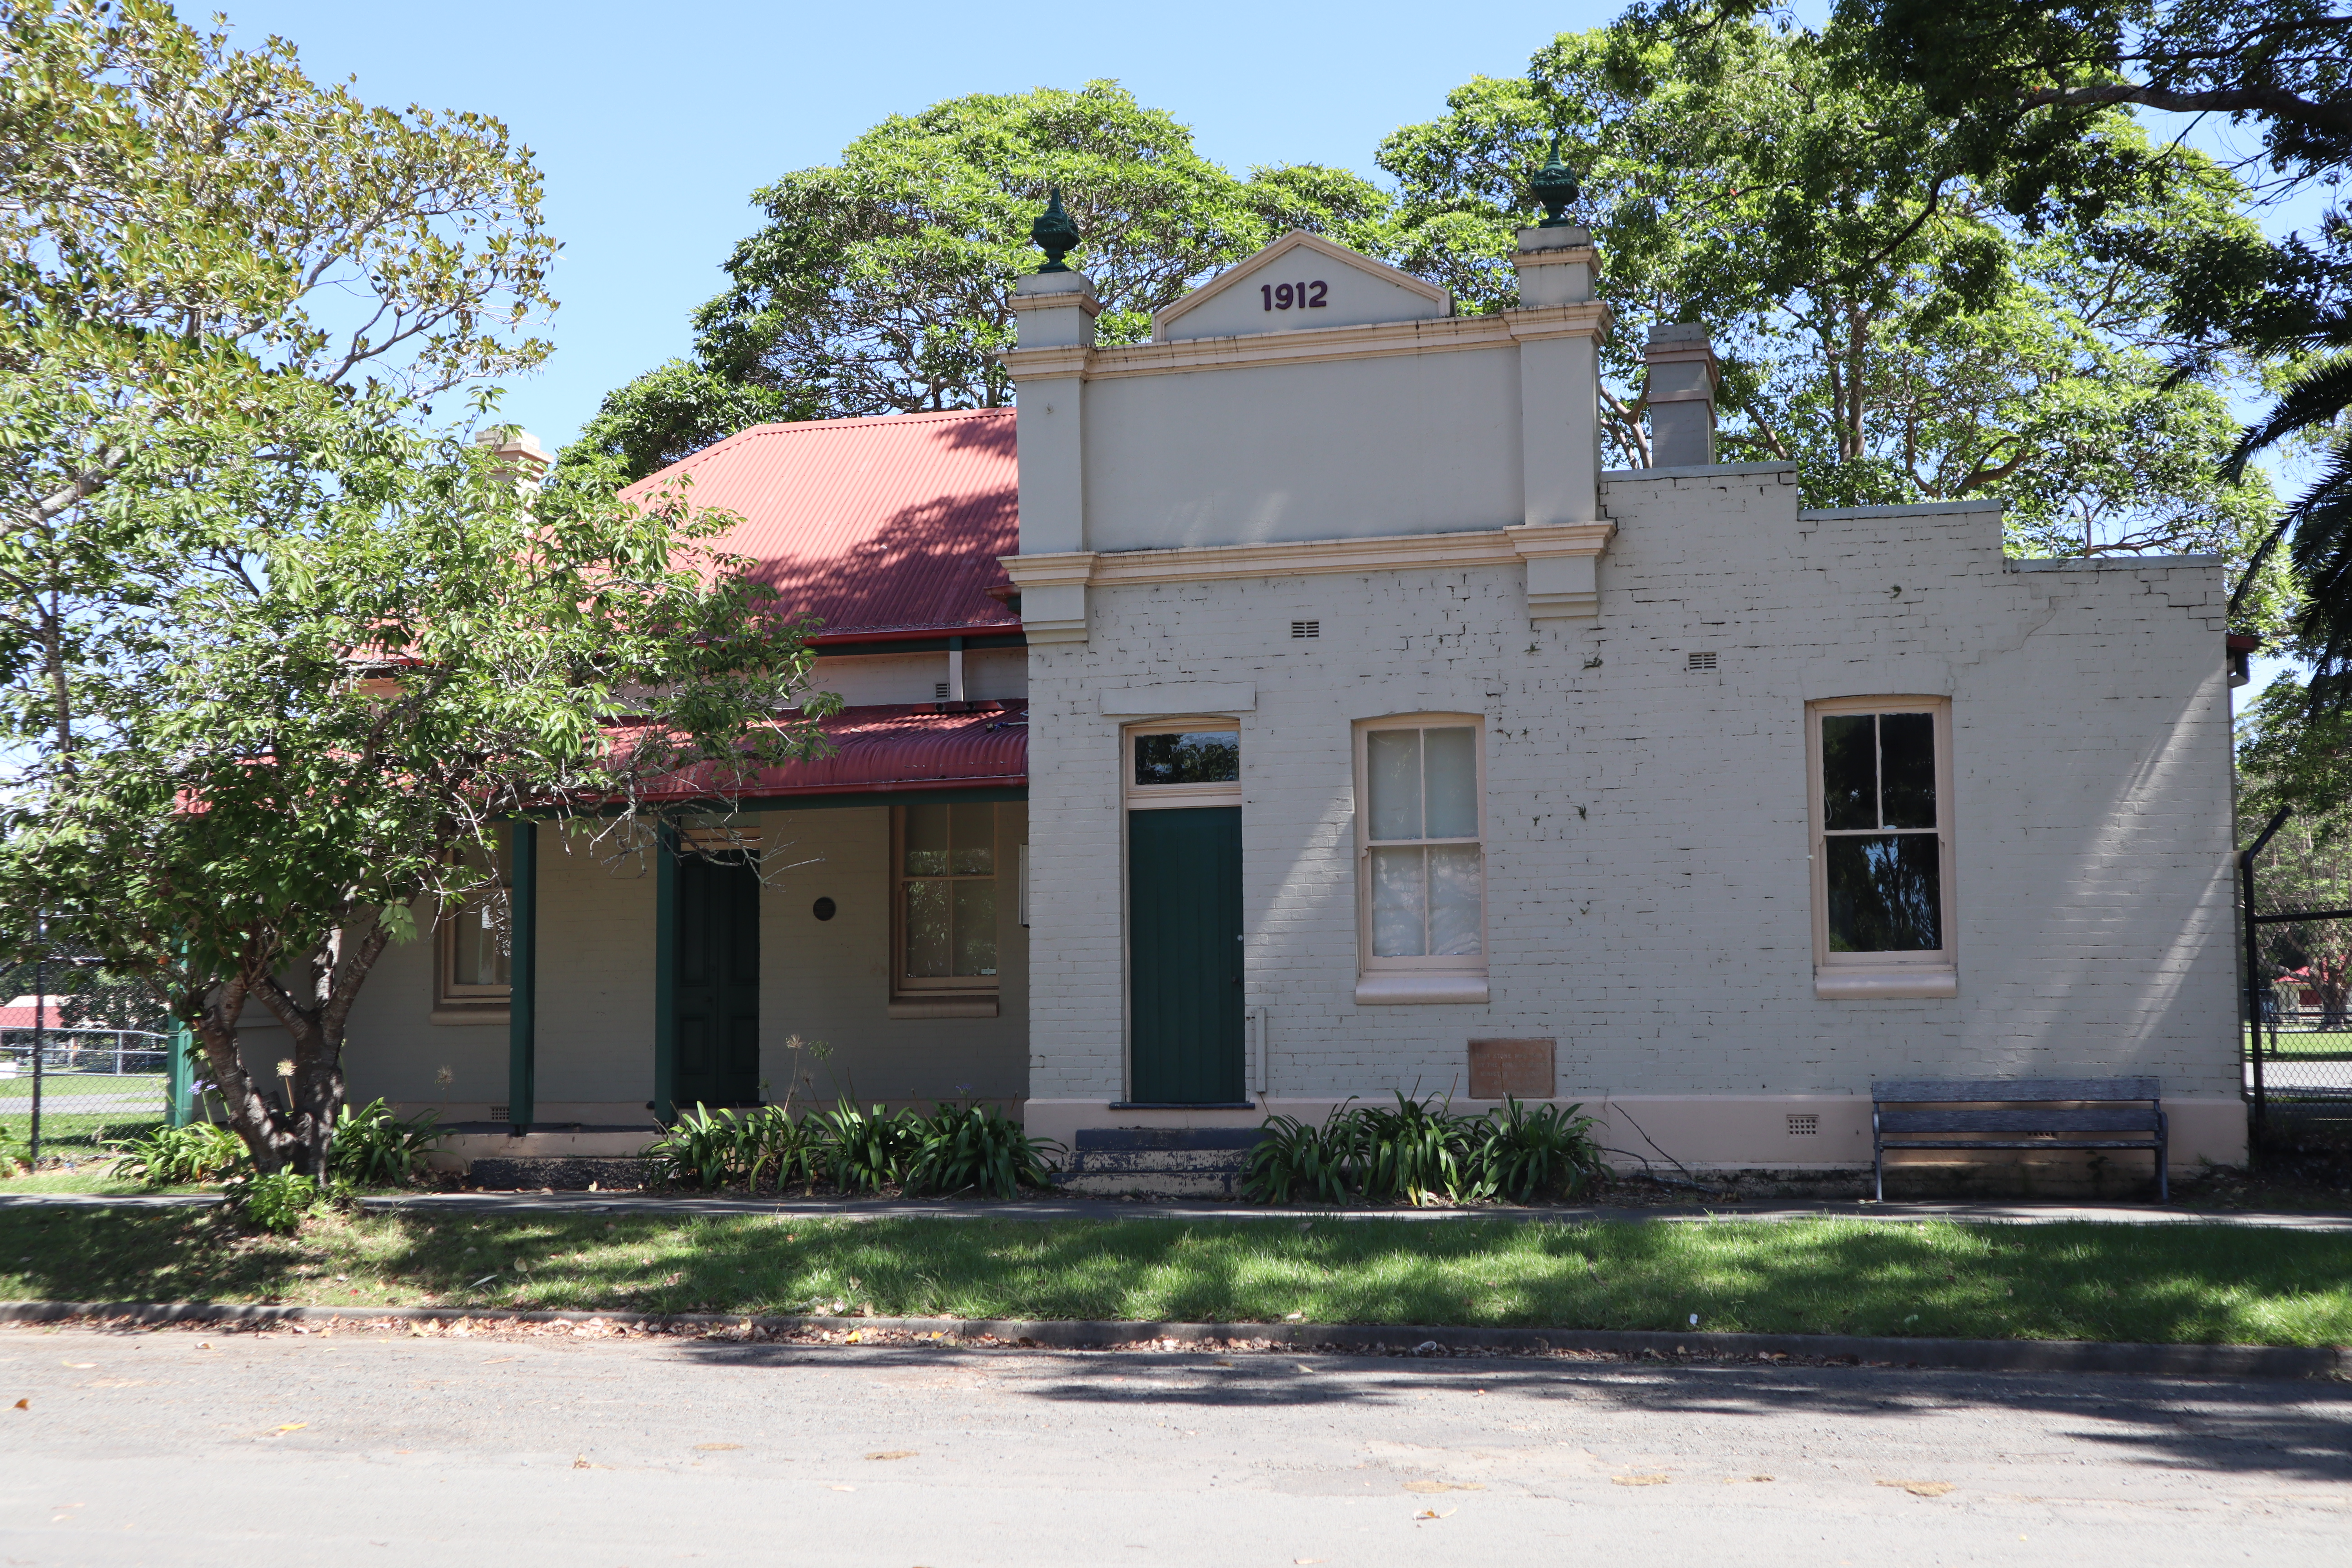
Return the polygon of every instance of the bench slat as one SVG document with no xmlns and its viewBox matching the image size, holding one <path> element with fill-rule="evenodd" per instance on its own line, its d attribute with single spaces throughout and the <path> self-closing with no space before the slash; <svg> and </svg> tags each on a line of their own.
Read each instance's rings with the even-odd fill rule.
<svg viewBox="0 0 2352 1568">
<path fill-rule="evenodd" d="M 2116 1079 L 2029 1079 L 2000 1080 L 1930 1079 L 1874 1081 L 1871 1090 L 1875 1102 L 1999 1102 L 2048 1100 L 2155 1100 L 2160 1096 L 2160 1080 L 2150 1076 Z"/>
<path fill-rule="evenodd" d="M 2156 1149 L 2159 1141 L 2152 1136 L 2143 1140 L 2048 1141 L 2029 1142 L 2005 1139 L 1948 1140 L 1885 1138 L 1880 1142 L 1883 1149 L 1939 1149 L 1960 1150 L 2011 1149 L 2077 1150 L 2105 1149 Z"/>
<path fill-rule="evenodd" d="M 1884 1132 L 1970 1131 L 2010 1132 L 2113 1131 L 2157 1131 L 2159 1112 L 2151 1109 L 2080 1110 L 2042 1109 L 1997 1110 L 1893 1110 L 1879 1112 L 1879 1126 Z"/>
</svg>

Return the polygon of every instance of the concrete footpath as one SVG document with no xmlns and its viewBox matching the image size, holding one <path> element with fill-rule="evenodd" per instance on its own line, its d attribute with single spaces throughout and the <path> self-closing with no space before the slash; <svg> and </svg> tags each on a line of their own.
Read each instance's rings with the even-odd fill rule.
<svg viewBox="0 0 2352 1568">
<path fill-rule="evenodd" d="M 1765 1201 L 1701 1205 L 1409 1208 L 1234 1205 L 1195 1201 L 1045 1197 L 1012 1201 L 754 1198 L 733 1194 L 543 1192 L 385 1193 L 361 1199 L 366 1211 L 689 1215 L 750 1214 L 863 1220 L 906 1217 L 1022 1220 L 1176 1220 L 1241 1223 L 1267 1220 L 1393 1220 L 1432 1224 L 1477 1220 L 1559 1224 L 1776 1221 L 1838 1217 L 1898 1223 L 1937 1220 L 1978 1224 L 2105 1223 L 2126 1225 L 2199 1225 L 2352 1235 L 2352 1212 L 2223 1211 L 2145 1205 L 1814 1201 Z M 0 1192 L 0 1206 L 118 1208 L 200 1206 L 219 1203 L 215 1194 L 80 1194 Z"/>
<path fill-rule="evenodd" d="M 1781 1564 L 2341 1563 L 2352 1533 L 2352 1387 L 2324 1382 L 2231 1382 L 1759 1364 L 1602 1364 L 1542 1360 L 812 1345 L 709 1338 L 185 1331 L 148 1333 L 26 1326 L 0 1331 L 0 1418 L 9 1437 L 0 1551 L 12 1564 L 249 1568 L 254 1563 L 491 1561 L 521 1568 L 636 1568 L 688 1559 L 1024 1568 L 1115 1564 L 1478 1567 L 1531 1562 Z"/>
</svg>

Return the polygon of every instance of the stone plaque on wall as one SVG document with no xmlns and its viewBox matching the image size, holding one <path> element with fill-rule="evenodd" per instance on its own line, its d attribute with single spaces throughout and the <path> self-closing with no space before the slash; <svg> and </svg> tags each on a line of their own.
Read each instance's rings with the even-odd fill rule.
<svg viewBox="0 0 2352 1568">
<path fill-rule="evenodd" d="M 1550 1099 L 1555 1093 L 1555 1040 L 1551 1038 L 1471 1039 L 1469 1041 L 1469 1098 L 1475 1100 L 1500 1100 L 1511 1095 L 1523 1100 Z"/>
</svg>

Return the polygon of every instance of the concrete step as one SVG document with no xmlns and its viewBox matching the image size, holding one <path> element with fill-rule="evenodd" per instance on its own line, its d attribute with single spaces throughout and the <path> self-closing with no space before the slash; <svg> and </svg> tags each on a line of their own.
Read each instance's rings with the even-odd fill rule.
<svg viewBox="0 0 2352 1568">
<path fill-rule="evenodd" d="M 1241 1177 L 1248 1153 L 1263 1135 L 1258 1128 L 1108 1128 L 1078 1130 L 1067 1165 L 1055 1184 L 1064 1191 L 1082 1194 L 1232 1198 L 1239 1195 Z"/>
<path fill-rule="evenodd" d="M 650 1163 L 636 1157 L 585 1155 L 554 1156 L 480 1156 L 471 1159 L 466 1173 L 467 1180 L 479 1188 L 493 1190 L 530 1190 L 583 1191 L 593 1185 L 604 1191 L 635 1189 L 646 1184 Z"/>
</svg>

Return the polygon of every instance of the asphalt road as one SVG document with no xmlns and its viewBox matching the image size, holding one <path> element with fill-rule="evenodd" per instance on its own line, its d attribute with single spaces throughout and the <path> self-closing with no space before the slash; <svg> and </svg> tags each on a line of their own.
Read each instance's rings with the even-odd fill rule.
<svg viewBox="0 0 2352 1568">
<path fill-rule="evenodd" d="M 2352 1386 L 1892 1371 L 1608 1365 L 1538 1361 L 783 1347 L 717 1342 L 95 1331 L 0 1329 L 0 1555 L 9 1564 L 500 1563 L 633 1568 L 682 1562 L 950 1568 L 954 1565 L 1717 1563 L 1721 1564 L 2352 1563 Z"/>
</svg>

